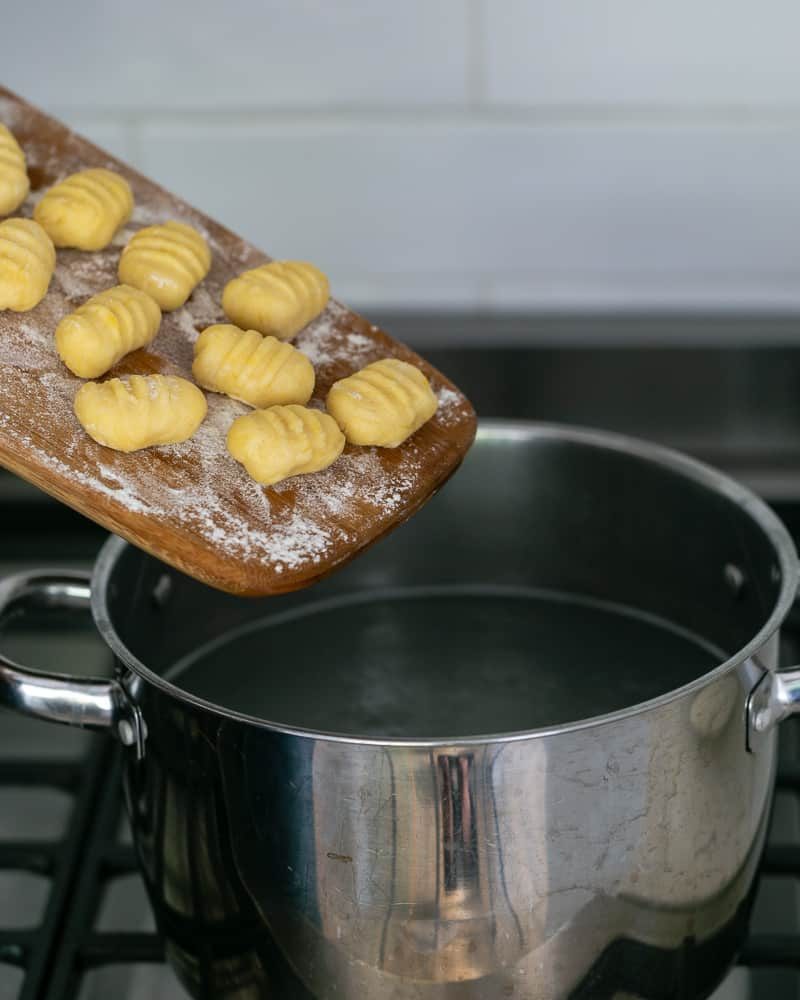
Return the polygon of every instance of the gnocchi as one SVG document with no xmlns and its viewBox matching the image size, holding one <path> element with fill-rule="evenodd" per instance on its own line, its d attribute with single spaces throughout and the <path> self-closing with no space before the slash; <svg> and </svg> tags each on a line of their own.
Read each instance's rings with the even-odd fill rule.
<svg viewBox="0 0 800 1000">
<path fill-rule="evenodd" d="M 424 374 L 412 365 L 395 358 L 385 358 L 370 364 L 356 373 L 334 383 L 328 394 L 326 406 L 344 432 L 347 440 L 353 444 L 396 447 L 419 429 L 437 410 L 438 400 Z"/>
<path fill-rule="evenodd" d="M 327 277 L 311 263 L 290 261 L 273 261 L 241 274 L 227 283 L 223 292 L 222 303 L 224 311 L 231 321 L 242 329 L 253 329 L 263 334 L 273 335 L 281 340 L 290 340 L 324 310 L 329 296 L 329 285 Z"/>
<path fill-rule="evenodd" d="M 244 331 L 230 324 L 218 324 L 205 329 L 195 342 L 192 372 L 198 383 L 207 389 L 223 393 L 257 408 L 262 408 L 278 404 L 306 404 L 310 398 L 315 384 L 314 368 L 308 358 L 297 349 L 270 336 L 265 337 L 253 330 Z"/>
<path fill-rule="evenodd" d="M 105 373 L 125 355 L 150 343 L 155 337 L 161 322 L 161 312 L 156 302 L 144 292 L 126 285 L 120 285 L 98 293 L 59 323 L 55 333 L 56 347 L 63 362 L 74 374 L 82 378 L 95 378 Z"/>
<path fill-rule="evenodd" d="M 34 308 L 46 294 L 55 267 L 56 255 L 52 241 L 40 225 L 32 220 L 13 218 L 0 223 L 0 310 L 27 311 Z"/>
<path fill-rule="evenodd" d="M 56 247 L 70 247 L 88 251 L 99 251 L 109 244 L 117 230 L 127 222 L 132 213 L 134 201 L 130 186 L 122 176 L 104 168 L 92 168 L 74 173 L 48 190 L 34 209 L 34 217 L 48 233 Z"/>
<path fill-rule="evenodd" d="M 114 378 L 102 383 L 86 382 L 75 396 L 74 409 L 78 420 L 89 435 L 100 444 L 126 453 L 152 446 L 179 443 L 191 437 L 205 418 L 207 406 L 203 392 L 189 381 L 179 377 L 154 374 L 149 376 L 133 375 L 126 379 Z"/>
<path fill-rule="evenodd" d="M 30 189 L 29 179 L 27 174 L 25 157 L 22 149 L 14 136 L 6 126 L 0 124 L 0 216 L 9 214 L 15 211 L 25 199 Z"/>
<path fill-rule="evenodd" d="M 194 289 L 207 275 L 211 264 L 211 254 L 205 239 L 191 225 L 169 220 L 164 224 L 145 227 L 134 234 L 122 252 L 118 272 L 120 281 L 149 293 L 163 311 L 172 310 L 182 307 Z"/>
<path fill-rule="evenodd" d="M 345 438 L 336 423 L 327 413 L 297 405 L 286 405 L 257 410 L 237 418 L 230 427 L 227 438 L 227 446 L 231 455 L 244 466 L 249 475 L 262 485 L 269 486 L 291 476 L 319 471 L 328 467 L 338 458 L 344 448 Z"/>
</svg>

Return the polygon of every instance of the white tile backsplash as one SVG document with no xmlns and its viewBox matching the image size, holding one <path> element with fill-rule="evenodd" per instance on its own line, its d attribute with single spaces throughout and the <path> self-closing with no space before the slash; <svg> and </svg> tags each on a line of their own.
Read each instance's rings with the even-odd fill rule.
<svg viewBox="0 0 800 1000">
<path fill-rule="evenodd" d="M 405 275 L 425 275 L 429 290 L 464 288 L 470 304 L 486 297 L 494 308 L 588 304 L 599 295 L 603 304 L 646 306 L 648 298 L 672 305 L 682 296 L 707 304 L 712 295 L 765 298 L 775 289 L 800 289 L 800 201 L 795 195 L 800 168 L 800 131 L 786 126 L 558 126 L 471 124 L 351 124 L 206 127 L 167 123 L 145 127 L 141 143 L 143 169 L 277 255 L 309 257 L 331 273 L 334 281 L 374 290 L 367 298 L 379 302 L 382 288 L 396 301 Z M 230 163 L 236 163 L 236 185 L 231 184 Z"/>
<path fill-rule="evenodd" d="M 793 0 L 773 0 L 765 5 L 746 0 L 673 0 L 669 4 L 646 0 L 570 0 L 564 4 L 544 0 L 483 0 L 490 15 L 486 19 L 488 100 L 513 104 L 607 106 L 619 108 L 655 105 L 701 107 L 712 105 L 768 106 L 800 103 L 800 61 L 797 57 L 796 37 L 800 31 L 800 6 Z"/>
<path fill-rule="evenodd" d="M 65 6 L 32 0 L 16 8 L 12 29 L 0 37 L 2 81 L 59 114 L 76 127 L 277 255 L 310 257 L 330 272 L 339 295 L 360 306 L 510 311 L 536 309 L 800 309 L 800 63 L 794 54 L 800 8 L 786 0 L 761 7 L 739 0 L 661 5 L 633 0 L 547 4 L 540 0 L 409 0 L 398 7 L 358 0 L 332 4 L 319 0 L 141 1 L 135 5 L 76 0 Z M 37 38 L 37 59 L 18 38 Z"/>
<path fill-rule="evenodd" d="M 497 259 L 496 251 L 480 245 L 484 219 L 501 209 L 497 193 L 481 193 L 481 178 L 494 168 L 498 149 L 494 138 L 487 142 L 484 130 L 469 126 L 350 124 L 210 128 L 170 124 L 147 126 L 142 133 L 142 163 L 145 171 L 200 205 L 277 256 L 310 256 L 333 275 L 350 274 L 378 277 L 410 272 L 445 275 L 477 270 Z M 231 184 L 231 164 L 236 163 L 236 185 Z M 185 169 L 187 161 L 198 165 L 189 175 Z"/>
<path fill-rule="evenodd" d="M 366 269 L 353 269 L 348 272 L 343 271 L 335 276 L 335 294 L 343 301 L 364 309 L 381 308 L 396 310 L 416 309 L 430 311 L 476 311 L 489 307 L 488 287 L 484 287 L 484 283 L 470 274 L 444 274 L 440 272 L 406 272 L 390 275 L 373 275 Z"/>
<path fill-rule="evenodd" d="M 480 300 L 488 312 L 520 313 L 531 312 L 566 313 L 575 310 L 609 313 L 624 312 L 644 314 L 656 308 L 660 312 L 735 313 L 739 312 L 777 314 L 800 312 L 800 268 L 793 274 L 752 274 L 745 272 L 732 272 L 727 274 L 681 273 L 667 278 L 661 274 L 626 271 L 598 273 L 532 271 L 528 274 L 493 278 Z M 711 340 L 724 341 L 731 337 L 730 328 L 713 329 Z M 786 331 L 791 342 L 800 339 L 800 321 L 794 331 Z M 642 323 L 642 330 L 633 332 L 634 340 L 648 334 Z M 631 340 L 631 330 L 626 328 L 624 340 Z M 582 341 L 586 334 L 579 330 L 577 339 Z M 664 333 L 657 328 L 656 337 Z"/>
<path fill-rule="evenodd" d="M 57 102 L 71 107 L 160 111 L 165 108 L 184 110 L 294 108 L 310 105 L 452 104 L 465 101 L 467 81 L 467 27 L 463 0 L 403 0 L 402 4 L 370 3 L 365 0 L 173 0 L 139 0 L 135 3 L 95 0 L 53 3 L 48 0 L 29 0 L 15 6 L 13 20 L 0 43 L 0 67 L 5 83 L 46 106 Z M 14 44 L 10 36 L 36 41 L 34 60 L 30 44 Z"/>
<path fill-rule="evenodd" d="M 48 111 L 99 146 L 107 150 L 114 155 L 128 162 L 132 162 L 135 157 L 135 147 L 133 134 L 123 121 L 117 121 L 107 118 L 99 118 L 90 114 L 76 112 L 72 109 L 62 109 L 56 106 L 50 106 Z"/>
</svg>

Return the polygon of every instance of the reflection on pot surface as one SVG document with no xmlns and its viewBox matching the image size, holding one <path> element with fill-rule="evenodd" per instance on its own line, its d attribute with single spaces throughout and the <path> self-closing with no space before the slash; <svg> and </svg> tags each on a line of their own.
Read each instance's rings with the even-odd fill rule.
<svg viewBox="0 0 800 1000">
<path fill-rule="evenodd" d="M 676 984 L 689 974 L 711 987 L 724 972 L 743 927 L 764 834 L 772 776 L 771 746 L 747 757 L 748 767 L 733 766 L 742 753 L 740 720 L 747 681 L 745 674 L 727 724 L 711 735 L 695 732 L 682 702 L 614 725 L 536 740 L 442 748 L 387 748 L 293 738 L 214 719 L 157 719 L 158 749 L 150 740 L 148 767 L 132 772 L 139 842 L 162 929 L 175 943 L 185 981 L 200 995 L 202 983 L 213 982 L 217 994 L 293 997 L 531 997 L 612 996 L 622 986 L 644 997 L 675 997 Z M 135 774 L 158 775 L 155 786 L 137 787 Z M 143 835 L 146 830 L 160 830 L 161 843 Z M 716 682 L 730 694 L 730 677 Z"/>
</svg>

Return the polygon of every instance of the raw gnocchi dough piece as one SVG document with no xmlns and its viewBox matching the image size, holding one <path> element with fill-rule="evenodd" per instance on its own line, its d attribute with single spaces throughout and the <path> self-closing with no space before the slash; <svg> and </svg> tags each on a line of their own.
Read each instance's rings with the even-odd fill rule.
<svg viewBox="0 0 800 1000">
<path fill-rule="evenodd" d="M 345 438 L 333 418 L 323 412 L 298 405 L 286 405 L 257 410 L 237 418 L 230 427 L 227 438 L 227 446 L 231 455 L 244 466 L 250 476 L 262 485 L 269 486 L 291 476 L 319 471 L 328 467 L 338 458 L 344 448 Z"/>
<path fill-rule="evenodd" d="M 370 364 L 359 371 L 333 384 L 327 397 L 326 406 L 343 430 L 348 441 L 354 444 L 388 447 L 396 447 L 419 429 L 437 411 L 438 401 L 425 375 L 414 366 L 395 358 L 385 358 Z"/>
<path fill-rule="evenodd" d="M 264 337 L 254 329 L 245 331 L 229 324 L 219 324 L 208 327 L 200 335 L 194 345 L 195 359 L 191 370 L 198 383 L 207 389 L 222 393 L 258 408 L 281 404 L 306 404 L 310 398 L 315 384 L 314 368 L 308 358 L 294 347 L 271 336 Z"/>
<path fill-rule="evenodd" d="M 6 126 L 0 123 L 0 216 L 12 213 L 20 206 L 27 196 L 30 186 L 24 153 L 16 139 Z"/>
<path fill-rule="evenodd" d="M 211 264 L 211 254 L 205 239 L 191 225 L 169 220 L 164 224 L 145 227 L 134 234 L 122 252 L 118 272 L 120 281 L 140 289 L 150 295 L 165 312 L 182 307 L 194 289 L 207 275 Z"/>
<path fill-rule="evenodd" d="M 125 379 L 114 378 L 102 383 L 86 382 L 76 394 L 74 407 L 77 418 L 88 434 L 100 444 L 124 452 L 130 452 L 152 446 L 182 442 L 191 437 L 202 423 L 208 409 L 204 395 L 193 383 L 179 377 L 154 374 L 149 376 L 133 375 Z"/>
<path fill-rule="evenodd" d="M 105 373 L 125 355 L 150 343 L 158 331 L 161 320 L 161 312 L 156 302 L 144 292 L 126 285 L 120 285 L 98 293 L 60 322 L 55 333 L 56 347 L 63 362 L 74 374 L 82 378 L 95 378 Z"/>
<path fill-rule="evenodd" d="M 0 223 L 0 310 L 27 311 L 34 308 L 46 294 L 55 266 L 56 255 L 52 241 L 40 225 L 32 220 L 13 218 Z"/>
<path fill-rule="evenodd" d="M 104 168 L 90 168 L 71 175 L 47 191 L 35 208 L 34 217 L 49 234 L 56 247 L 71 247 L 87 251 L 99 251 L 109 244 L 117 230 L 127 222 L 133 210 L 133 196 L 129 184 L 122 176 Z"/>
<path fill-rule="evenodd" d="M 240 328 L 256 330 L 263 334 L 270 334 L 281 340 L 290 340 L 324 310 L 329 297 L 329 285 L 327 277 L 313 265 L 307 262 L 285 261 L 273 261 L 243 273 L 227 283 L 223 292 L 222 303 L 226 315 Z"/>
</svg>

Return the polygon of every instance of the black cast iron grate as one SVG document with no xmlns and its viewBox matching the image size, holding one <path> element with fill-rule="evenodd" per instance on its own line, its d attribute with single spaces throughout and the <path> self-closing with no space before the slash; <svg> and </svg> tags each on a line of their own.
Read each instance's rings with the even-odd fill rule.
<svg viewBox="0 0 800 1000">
<path fill-rule="evenodd" d="M 0 842 L 0 871 L 23 871 L 49 878 L 50 890 L 42 921 L 36 929 L 0 930 L 0 965 L 18 967 L 25 972 L 18 1000 L 64 1000 L 77 996 L 83 974 L 100 965 L 164 961 L 163 947 L 157 935 L 150 933 L 93 931 L 102 896 L 110 880 L 136 871 L 136 858 L 132 847 L 119 843 L 116 836 L 122 811 L 119 788 L 119 751 L 109 739 L 93 736 L 86 759 L 67 762 L 42 760 L 0 761 L 0 787 L 54 788 L 72 795 L 74 803 L 67 829 L 60 839 L 49 842 Z"/>
</svg>

